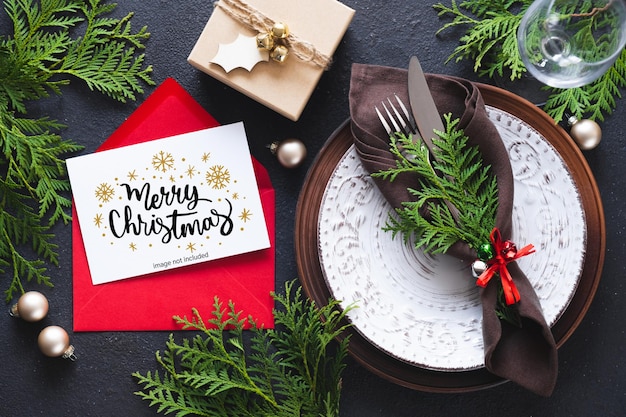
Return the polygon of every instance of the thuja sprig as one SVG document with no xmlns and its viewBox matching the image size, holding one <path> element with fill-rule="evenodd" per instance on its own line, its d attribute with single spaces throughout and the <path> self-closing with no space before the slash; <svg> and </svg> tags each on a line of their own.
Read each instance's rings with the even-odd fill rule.
<svg viewBox="0 0 626 417">
<path fill-rule="evenodd" d="M 72 141 L 63 139 L 58 133 L 65 125 L 46 117 L 32 118 L 28 116 L 29 103 L 57 93 L 72 80 L 80 80 L 90 88 L 122 102 L 135 99 L 137 94 L 143 93 L 142 84 L 154 85 L 150 77 L 152 68 L 144 64 L 144 55 L 138 53 L 149 36 L 146 26 L 134 33 L 131 27 L 132 12 L 120 19 L 109 16 L 117 5 L 100 0 L 6 0 L 2 3 L 13 28 L 13 35 L 0 35 L 0 184 L 0 273 L 11 275 L 11 281 L 4 294 L 7 302 L 16 294 L 24 292 L 23 281 L 35 279 L 38 283 L 51 286 L 52 282 L 47 274 L 46 262 L 58 265 L 57 247 L 52 241 L 54 236 L 50 229 L 59 222 L 67 223 L 71 220 L 69 192 L 70 186 L 66 173 L 64 157 L 83 148 Z M 25 254 L 24 246 L 31 246 L 38 258 L 34 259 Z"/>
<path fill-rule="evenodd" d="M 459 121 L 449 114 L 444 115 L 446 132 L 436 132 L 439 136 L 433 139 L 433 144 L 438 153 L 433 156 L 423 142 L 404 135 L 392 136 L 390 142 L 390 150 L 396 159 L 397 166 L 371 175 L 392 181 L 400 174 L 410 172 L 418 177 L 416 188 L 409 188 L 409 193 L 415 197 L 415 201 L 402 203 L 402 207 L 396 209 L 396 216 L 390 215 L 386 227 L 394 236 L 399 233 L 408 241 L 414 238 L 414 246 L 430 253 L 444 253 L 458 241 L 466 242 L 470 247 L 476 249 L 482 244 L 489 241 L 489 235 L 494 226 L 497 207 L 497 182 L 489 166 L 484 165 L 478 147 L 467 146 L 468 139 L 462 129 L 457 129 Z M 453 214 L 446 201 L 452 204 L 458 211 L 458 217 Z"/>
<path fill-rule="evenodd" d="M 395 214 L 390 214 L 384 230 L 392 232 L 394 237 L 400 232 L 406 242 L 412 242 L 415 248 L 423 250 L 428 253 L 446 253 L 457 241 L 462 241 L 475 250 L 490 240 L 489 236 L 494 227 L 498 205 L 497 180 L 489 165 L 485 165 L 478 147 L 468 145 L 468 139 L 463 130 L 458 128 L 459 119 L 454 119 L 447 113 L 444 117 L 446 132 L 436 132 L 438 137 L 433 138 L 433 145 L 437 152 L 433 155 L 421 140 L 399 133 L 390 137 L 390 150 L 396 160 L 396 167 L 371 175 L 393 182 L 399 174 L 408 173 L 415 174 L 417 179 L 416 187 L 407 189 L 416 199 L 410 202 L 403 202 L 402 207 L 395 210 Z M 495 310 L 498 318 L 520 327 L 519 315 L 515 306 L 506 305 L 501 286 Z M 457 213 L 452 213 L 450 206 L 450 202 Z"/>
<path fill-rule="evenodd" d="M 447 22 L 437 31 L 437 35 L 448 29 L 461 27 L 466 30 L 459 40 L 460 44 L 455 49 L 446 62 L 453 60 L 457 62 L 463 60 L 470 60 L 474 62 L 474 71 L 483 76 L 493 77 L 497 75 L 502 76 L 508 71 L 511 80 L 519 79 L 526 71 L 525 67 L 518 50 L 516 35 L 523 13 L 531 4 L 533 0 L 467 0 L 459 2 L 452 0 L 450 6 L 438 3 L 433 6 L 440 17 L 449 17 L 453 19 Z"/>
<path fill-rule="evenodd" d="M 338 302 L 333 300 L 318 309 L 312 301 L 303 296 L 301 287 L 293 280 L 286 284 L 285 295 L 272 294 L 279 307 L 274 310 L 276 329 L 263 329 L 250 318 L 244 319 L 231 302 L 225 307 L 215 298 L 212 318 L 205 322 L 195 308 L 191 319 L 174 317 L 186 329 L 196 330 L 201 333 L 190 339 L 185 337 L 179 344 L 171 334 L 164 352 L 156 352 L 157 362 L 162 369 L 144 374 L 137 372 L 133 373 L 142 389 L 135 393 L 163 414 L 213 416 L 329 417 L 338 417 L 342 373 L 347 352 L 349 338 L 337 339 L 349 326 L 344 323 L 345 315 L 352 307 L 340 311 Z M 246 320 L 251 324 L 249 338 L 243 333 Z"/>
<path fill-rule="evenodd" d="M 508 77 L 514 82 L 522 77 L 527 72 L 519 53 L 517 42 L 517 32 L 525 11 L 532 4 L 532 0 L 466 0 L 459 2 L 451 0 L 450 5 L 439 3 L 432 5 L 440 17 L 449 18 L 437 32 L 437 36 L 447 30 L 458 29 L 465 30 L 459 39 L 460 43 L 445 62 L 467 60 L 474 62 L 473 68 L 477 75 L 491 77 Z M 581 87 L 561 89 L 544 86 L 550 97 L 542 107 L 557 123 L 565 119 L 568 114 L 580 120 L 585 118 L 602 121 L 615 110 L 616 98 L 621 98 L 621 90 L 626 87 L 626 52 L 623 51 L 609 71 L 592 83 Z M 593 51 L 595 45 L 590 45 L 588 50 Z M 593 2 L 587 2 L 588 7 L 593 7 Z"/>
</svg>

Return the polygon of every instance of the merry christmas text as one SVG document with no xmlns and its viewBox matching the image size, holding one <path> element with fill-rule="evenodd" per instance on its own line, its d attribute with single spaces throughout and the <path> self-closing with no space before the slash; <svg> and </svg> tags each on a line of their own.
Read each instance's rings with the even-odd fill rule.
<svg viewBox="0 0 626 417">
<path fill-rule="evenodd" d="M 127 234 L 148 236 L 153 235 L 161 236 L 162 243 L 167 243 L 174 239 L 178 239 L 193 235 L 202 235 L 210 230 L 217 228 L 222 236 L 228 236 L 233 231 L 232 204 L 226 197 L 217 202 L 210 199 L 200 197 L 197 187 L 188 185 L 181 187 L 173 185 L 169 188 L 160 186 L 156 192 L 152 192 L 150 184 L 146 183 L 140 188 L 135 188 L 125 183 L 121 185 L 125 191 L 125 195 L 129 203 L 121 210 L 114 209 L 109 212 L 108 219 L 111 232 L 115 237 L 120 238 Z M 138 211 L 153 212 L 148 215 L 133 212 L 133 201 L 140 203 L 142 208 Z"/>
</svg>

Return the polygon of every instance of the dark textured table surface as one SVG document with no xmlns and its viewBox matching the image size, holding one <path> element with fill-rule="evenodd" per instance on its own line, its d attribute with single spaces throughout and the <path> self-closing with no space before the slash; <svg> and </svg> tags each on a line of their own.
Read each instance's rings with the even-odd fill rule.
<svg viewBox="0 0 626 417">
<path fill-rule="evenodd" d="M 197 101 L 221 123 L 245 121 L 252 154 L 268 169 L 276 192 L 276 288 L 281 289 L 284 282 L 297 276 L 293 231 L 296 202 L 308 168 L 329 135 L 348 117 L 348 94 L 351 63 L 366 63 L 405 67 L 411 55 L 419 56 L 425 71 L 456 75 L 476 80 L 469 62 L 444 64 L 447 57 L 457 44 L 459 33 L 450 32 L 436 38 L 435 33 L 442 23 L 431 6 L 434 2 L 425 0 L 405 1 L 344 0 L 357 12 L 335 55 L 333 67 L 323 75 L 299 121 L 292 122 L 191 67 L 185 60 L 214 8 L 209 1 L 119 1 L 115 14 L 121 16 L 131 11 L 136 12 L 132 22 L 136 29 L 146 24 L 151 34 L 146 51 L 146 60 L 154 66 L 154 79 L 158 84 L 168 77 L 174 77 Z M 613 116 L 603 122 L 604 140 L 597 149 L 585 153 L 600 188 L 607 221 L 607 252 L 602 279 L 596 297 L 580 326 L 559 351 L 559 375 L 556 390 L 550 398 L 541 398 L 510 383 L 473 393 L 455 394 L 436 394 L 420 392 L 398 386 L 372 374 L 351 359 L 344 374 L 341 415 L 346 417 L 466 416 L 497 417 L 622 416 L 626 407 L 625 302 L 624 263 L 626 214 L 622 199 L 626 178 L 624 164 L 624 103 L 620 100 Z M 163 348 L 168 332 L 106 332 L 69 334 L 80 358 L 75 362 L 45 358 L 38 350 L 35 339 L 42 324 L 31 324 L 10 318 L 7 313 L 0 321 L 0 417 L 58 416 L 154 416 L 157 412 L 132 393 L 139 388 L 130 373 L 157 369 L 153 352 Z M 131 104 L 121 104 L 91 92 L 76 81 L 60 96 L 32 105 L 33 114 L 46 114 L 70 126 L 62 134 L 85 146 L 85 152 L 93 152 L 133 111 L 146 96 Z M 51 269 L 53 290 L 28 283 L 28 289 L 39 289 L 48 296 L 52 310 L 43 323 L 72 328 L 71 253 L 71 226 L 59 226 L 55 231 L 60 250 L 60 267 Z M 296 136 L 306 143 L 309 154 L 303 166 L 293 170 L 283 168 L 265 147 L 270 142 Z M 11 31 L 2 17 L 1 33 Z M 9 276 L 1 276 L 3 291 L 8 284 Z"/>
</svg>

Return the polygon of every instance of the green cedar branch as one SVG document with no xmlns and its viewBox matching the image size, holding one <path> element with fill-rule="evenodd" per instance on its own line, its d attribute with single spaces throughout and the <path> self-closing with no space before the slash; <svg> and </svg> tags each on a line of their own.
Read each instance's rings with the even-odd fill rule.
<svg viewBox="0 0 626 417">
<path fill-rule="evenodd" d="M 446 132 L 435 131 L 439 137 L 432 139 L 436 154 L 430 152 L 421 139 L 416 140 L 400 133 L 390 136 L 390 150 L 396 160 L 396 166 L 387 170 L 375 173 L 371 175 L 393 182 L 400 173 L 412 173 L 418 177 L 417 187 L 407 189 L 416 200 L 403 203 L 402 207 L 390 214 L 384 230 L 392 232 L 394 238 L 399 232 L 407 243 L 413 241 L 414 247 L 433 254 L 446 253 L 457 241 L 463 241 L 471 248 L 476 250 L 483 244 L 490 242 L 490 234 L 494 227 L 498 205 L 497 180 L 489 165 L 484 165 L 481 154 L 477 146 L 469 146 L 467 137 L 462 129 L 458 129 L 459 119 L 452 119 L 452 114 L 446 114 L 444 117 Z M 521 323 L 515 305 L 507 306 L 501 287 L 495 314 L 503 320 L 517 326 Z M 451 203 L 458 211 L 458 217 L 454 216 L 448 205 L 443 202 Z"/>
<path fill-rule="evenodd" d="M 195 308 L 191 319 L 175 316 L 175 321 L 187 329 L 199 331 L 197 336 L 177 342 L 170 334 L 164 353 L 156 352 L 156 360 L 162 369 L 144 374 L 138 372 L 132 373 L 142 389 L 135 393 L 163 414 L 206 416 L 215 416 L 330 417 L 338 417 L 342 372 L 345 367 L 349 337 L 341 338 L 349 326 L 344 319 L 351 306 L 342 311 L 337 301 L 332 300 L 326 305 L 318 309 L 312 301 L 303 296 L 301 288 L 295 280 L 286 283 L 285 295 L 272 294 L 279 307 L 274 310 L 276 329 L 263 329 L 250 318 L 243 319 L 231 301 L 226 308 L 216 297 L 212 317 L 206 323 Z M 249 339 L 244 338 L 244 325 L 248 321 L 251 325 Z"/>
<path fill-rule="evenodd" d="M 458 29 L 466 31 L 459 39 L 460 43 L 445 62 L 468 60 L 474 63 L 473 69 L 478 75 L 491 78 L 500 77 L 508 77 L 513 82 L 520 79 L 527 71 L 519 53 L 516 36 L 524 12 L 532 4 L 532 0 L 466 0 L 459 2 L 451 0 L 450 6 L 439 2 L 433 6 L 439 16 L 450 19 L 436 33 L 440 36 L 444 31 Z M 621 90 L 626 87 L 626 51 L 623 51 L 610 70 L 593 83 L 580 87 L 565 89 L 552 88 L 547 86 L 543 87 L 550 95 L 543 108 L 557 123 L 566 120 L 568 116 L 574 116 L 579 120 L 585 118 L 602 121 L 615 110 L 616 98 L 621 98 Z"/>
<path fill-rule="evenodd" d="M 476 249 L 482 244 L 489 242 L 489 234 L 494 227 L 497 209 L 497 181 L 489 166 L 484 165 L 478 147 L 468 147 L 468 139 L 462 129 L 457 129 L 459 121 L 448 114 L 444 116 L 446 127 L 446 132 L 437 132 L 438 138 L 433 138 L 433 144 L 437 151 L 437 155 L 432 155 L 422 141 L 401 134 L 390 136 L 390 150 L 396 159 L 396 167 L 372 174 L 372 176 L 392 181 L 401 173 L 411 172 L 418 176 L 418 187 L 409 189 L 410 194 L 415 197 L 415 201 L 403 203 L 401 208 L 396 209 L 395 216 L 390 214 L 385 230 L 392 232 L 394 236 L 400 233 L 407 242 L 414 238 L 414 246 L 430 253 L 444 253 L 458 241 L 466 242 L 471 248 Z M 444 201 L 450 202 L 460 213 L 457 221 Z M 430 215 L 427 217 L 423 215 L 425 211 Z"/>
<path fill-rule="evenodd" d="M 65 156 L 83 149 L 80 145 L 62 138 L 59 133 L 65 125 L 45 117 L 35 119 L 28 116 L 28 103 L 53 95 L 61 95 L 61 89 L 73 80 L 80 80 L 90 88 L 121 102 L 136 99 L 136 95 L 143 93 L 142 84 L 155 85 L 150 76 L 153 68 L 144 64 L 144 55 L 139 53 L 149 36 L 146 26 L 135 32 L 131 28 L 132 12 L 121 18 L 109 17 L 117 5 L 100 0 L 4 0 L 4 9 L 13 26 L 13 35 L 0 35 L 0 167 L 0 222 L 3 232 L 0 236 L 0 273 L 12 275 L 11 283 L 4 293 L 7 303 L 17 294 L 24 292 L 23 281 L 35 280 L 41 284 L 52 286 L 46 267 L 46 261 L 58 266 L 57 246 L 52 243 L 54 236 L 50 229 L 59 222 L 66 224 L 71 220 L 70 186 L 65 167 Z M 24 252 L 29 245 L 38 259 L 30 259 Z"/>
</svg>

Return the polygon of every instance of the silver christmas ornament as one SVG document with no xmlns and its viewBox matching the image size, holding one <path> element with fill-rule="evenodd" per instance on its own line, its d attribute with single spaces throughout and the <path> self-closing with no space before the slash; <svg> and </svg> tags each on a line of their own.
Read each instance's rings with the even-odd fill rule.
<svg viewBox="0 0 626 417">
<path fill-rule="evenodd" d="M 12 306 L 10 312 L 12 316 L 17 317 L 29 322 L 34 322 L 42 320 L 47 315 L 49 308 L 49 304 L 47 298 L 42 293 L 35 291 L 28 291 L 19 298 L 17 303 Z"/>
<path fill-rule="evenodd" d="M 477 260 L 473 262 L 471 266 L 472 274 L 474 278 L 478 278 L 485 270 L 487 270 L 488 266 L 484 261 L 477 259 Z"/>
<path fill-rule="evenodd" d="M 594 121 L 588 119 L 578 120 L 576 117 L 572 116 L 567 120 L 570 127 L 570 134 L 581 150 L 589 150 L 595 148 L 600 143 L 602 136 L 602 131 L 599 125 Z"/>
<path fill-rule="evenodd" d="M 302 141 L 294 138 L 290 138 L 279 142 L 273 142 L 269 147 L 270 151 L 274 154 L 282 165 L 287 168 L 294 168 L 300 165 L 306 157 L 307 153 L 306 147 Z"/>
<path fill-rule="evenodd" d="M 74 354 L 74 348 L 70 343 L 69 335 L 62 327 L 56 326 L 48 326 L 41 331 L 38 337 L 38 345 L 43 354 L 49 357 L 61 357 L 65 359 L 75 360 L 77 358 Z"/>
</svg>

